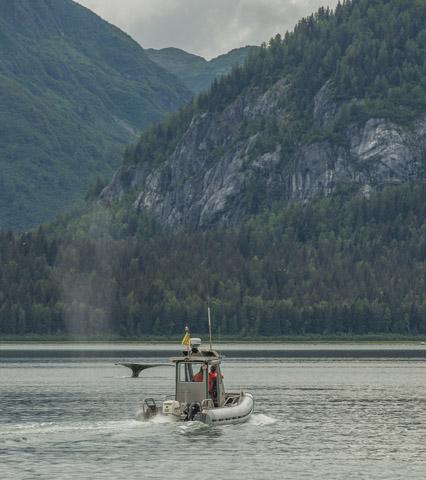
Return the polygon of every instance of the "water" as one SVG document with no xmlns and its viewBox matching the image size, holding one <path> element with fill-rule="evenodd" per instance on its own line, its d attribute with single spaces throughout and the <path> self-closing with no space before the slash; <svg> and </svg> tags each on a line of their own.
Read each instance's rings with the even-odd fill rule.
<svg viewBox="0 0 426 480">
<path fill-rule="evenodd" d="M 329 351 L 355 351 L 352 358 L 330 358 L 327 352 L 315 358 L 286 358 L 279 353 L 289 350 L 275 346 L 253 347 L 229 347 L 223 368 L 227 390 L 245 388 L 256 396 L 255 414 L 247 424 L 236 426 L 207 427 L 196 423 L 182 424 L 159 421 L 141 422 L 135 419 L 143 396 L 154 396 L 159 399 L 173 392 L 173 369 L 168 367 L 146 370 L 140 379 L 130 379 L 126 368 L 114 366 L 114 362 L 135 357 L 148 362 L 167 361 L 164 347 L 142 349 L 124 345 L 119 348 L 120 356 L 116 356 L 117 347 L 67 347 L 60 356 L 57 348 L 9 346 L 0 349 L 0 479 L 186 479 L 190 478 L 221 479 L 230 476 L 254 479 L 294 479 L 309 478 L 332 479 L 421 479 L 426 469 L 426 361 L 414 352 L 411 358 L 355 358 L 361 346 L 329 347 Z M 318 347 L 300 346 L 294 350 L 318 351 Z M 388 347 L 371 348 L 374 355 Z M 395 352 L 405 351 L 402 344 Z"/>
</svg>

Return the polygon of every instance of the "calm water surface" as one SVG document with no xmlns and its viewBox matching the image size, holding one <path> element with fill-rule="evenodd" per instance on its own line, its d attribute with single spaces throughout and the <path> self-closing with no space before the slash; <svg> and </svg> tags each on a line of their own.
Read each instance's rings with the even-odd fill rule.
<svg viewBox="0 0 426 480">
<path fill-rule="evenodd" d="M 114 362 L 135 357 L 135 347 L 123 345 L 119 349 L 99 346 L 80 348 L 78 355 L 68 346 L 61 357 L 56 348 L 18 346 L 0 347 L 0 479 L 186 479 L 191 478 L 220 479 L 236 475 L 240 478 L 257 479 L 294 479 L 309 478 L 332 479 L 423 479 L 426 471 L 426 359 L 328 358 L 326 353 L 315 358 L 283 358 L 276 346 L 255 347 L 250 353 L 247 347 L 230 347 L 223 368 L 227 389 L 245 388 L 256 396 L 255 414 L 248 424 L 237 426 L 207 427 L 196 424 L 180 424 L 155 421 L 141 422 L 136 419 L 142 397 L 151 396 L 160 399 L 173 392 L 173 368 L 146 370 L 140 379 L 131 379 L 124 368 L 114 366 Z M 136 351 L 139 361 L 167 361 L 164 347 L 158 348 L 155 360 L 152 346 Z M 340 348 L 357 352 L 364 347 L 345 346 Z"/>
</svg>

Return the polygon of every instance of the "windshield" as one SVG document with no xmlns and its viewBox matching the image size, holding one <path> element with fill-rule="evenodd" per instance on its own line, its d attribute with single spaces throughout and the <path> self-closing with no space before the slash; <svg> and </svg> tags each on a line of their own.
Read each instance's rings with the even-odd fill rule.
<svg viewBox="0 0 426 480">
<path fill-rule="evenodd" d="M 183 362 L 178 365 L 178 382 L 201 382 L 205 380 L 206 376 L 207 365 L 203 363 L 191 363 Z"/>
</svg>

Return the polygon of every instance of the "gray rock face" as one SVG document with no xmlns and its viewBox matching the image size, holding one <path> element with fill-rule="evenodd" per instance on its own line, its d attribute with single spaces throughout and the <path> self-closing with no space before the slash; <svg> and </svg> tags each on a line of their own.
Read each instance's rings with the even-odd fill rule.
<svg viewBox="0 0 426 480">
<path fill-rule="evenodd" d="M 260 152 L 257 144 L 262 132 L 247 134 L 245 124 L 255 121 L 259 126 L 274 119 L 285 123 L 287 113 L 280 102 L 287 88 L 285 82 L 280 81 L 265 92 L 253 91 L 238 98 L 222 112 L 201 114 L 195 117 L 173 153 L 163 164 L 153 169 L 145 165 L 136 165 L 119 170 L 100 196 L 104 202 L 119 197 L 134 189 L 138 194 L 133 207 L 151 213 L 164 224 L 175 227 L 207 228 L 211 226 L 236 223 L 246 214 L 252 212 L 260 195 L 267 203 L 278 199 L 307 201 L 321 195 L 331 195 L 339 185 L 354 185 L 364 194 L 382 186 L 425 177 L 426 117 L 421 119 L 410 129 L 380 118 L 369 119 L 364 125 L 352 126 L 345 131 L 345 139 L 340 145 L 327 140 L 299 146 L 292 155 L 282 150 L 277 139 L 276 145 Z M 333 102 L 328 81 L 315 97 L 314 122 L 321 128 L 327 128 L 337 121 L 340 106 Z"/>
<path fill-rule="evenodd" d="M 338 107 L 337 102 L 333 101 L 332 85 L 330 80 L 319 90 L 314 99 L 314 119 L 317 126 L 323 127 L 327 128 L 333 123 L 335 118 L 338 111 Z"/>
</svg>

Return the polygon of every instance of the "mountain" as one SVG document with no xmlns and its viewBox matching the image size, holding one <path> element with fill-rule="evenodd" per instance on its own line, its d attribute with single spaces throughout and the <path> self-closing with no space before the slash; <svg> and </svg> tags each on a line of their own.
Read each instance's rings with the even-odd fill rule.
<svg viewBox="0 0 426 480">
<path fill-rule="evenodd" d="M 246 216 L 269 208 L 276 202 L 306 201 L 344 189 L 366 195 L 387 185 L 425 179 L 426 150 L 426 65 L 423 60 L 426 54 L 426 3 L 415 0 L 377 0 L 373 2 L 354 0 L 338 4 L 335 11 L 323 9 L 299 22 L 293 33 L 275 37 L 255 55 L 250 56 L 247 64 L 213 83 L 211 89 L 167 122 L 147 132 L 135 146 L 127 151 L 124 163 L 102 194 L 102 200 L 109 202 L 131 192 L 134 199 L 133 208 L 151 214 L 163 224 L 174 227 L 205 228 L 239 223 Z"/>
<path fill-rule="evenodd" d="M 49 220 L 62 211 L 82 199 L 87 188 L 98 176 L 106 178 L 118 167 L 124 146 L 137 138 L 138 132 L 175 110 L 190 99 L 191 93 L 178 79 L 152 62 L 139 45 L 117 28 L 104 21 L 87 9 L 69 0 L 1 0 L 0 5 L 0 158 L 0 228 L 25 229 Z"/>
<path fill-rule="evenodd" d="M 194 55 L 177 48 L 151 49 L 144 50 L 150 58 L 159 65 L 176 76 L 195 94 L 199 93 L 208 89 L 214 80 L 219 77 L 230 73 L 233 67 L 243 65 L 250 54 L 256 52 L 259 47 L 253 46 L 247 46 L 231 50 L 226 54 L 221 55 L 209 61 L 200 56 Z"/>
<path fill-rule="evenodd" d="M 100 196 L 52 224 L 17 237 L 8 231 L 0 234 L 0 335 L 53 334 L 136 336 L 180 334 L 187 322 L 194 332 L 206 332 L 205 312 L 208 301 L 212 308 L 215 333 L 249 336 L 364 334 L 417 335 L 426 333 L 426 184 L 425 180 L 426 44 L 426 2 L 414 0 L 352 0 L 339 4 L 334 12 L 321 8 L 317 14 L 300 21 L 294 32 L 274 39 L 229 76 L 214 81 L 211 88 L 159 125 L 149 128 L 134 145 L 127 148 L 122 166 Z"/>
</svg>

